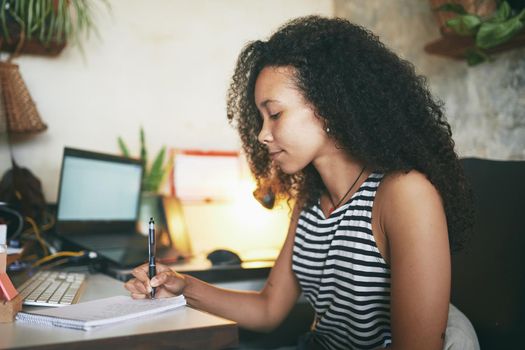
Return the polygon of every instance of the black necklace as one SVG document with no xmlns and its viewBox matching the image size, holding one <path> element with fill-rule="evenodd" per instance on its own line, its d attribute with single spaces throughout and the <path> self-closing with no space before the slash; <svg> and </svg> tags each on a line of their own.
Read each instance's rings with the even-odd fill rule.
<svg viewBox="0 0 525 350">
<path fill-rule="evenodd" d="M 332 207 L 329 211 L 328 215 L 332 215 L 330 214 L 341 205 L 344 200 L 354 187 L 363 173 L 366 168 L 366 167 L 367 166 L 363 167 L 357 178 L 354 181 L 350 187 L 345 194 L 337 204 L 338 205 L 335 205 L 329 193 L 328 192 L 328 197 L 332 205 Z"/>
</svg>

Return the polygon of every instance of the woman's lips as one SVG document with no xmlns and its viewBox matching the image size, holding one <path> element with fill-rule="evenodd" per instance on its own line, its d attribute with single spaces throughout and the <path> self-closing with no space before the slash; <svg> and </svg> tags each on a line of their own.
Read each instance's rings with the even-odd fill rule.
<svg viewBox="0 0 525 350">
<path fill-rule="evenodd" d="M 283 151 L 281 150 L 279 151 L 274 151 L 269 153 L 269 155 L 272 161 L 276 159 Z"/>
</svg>

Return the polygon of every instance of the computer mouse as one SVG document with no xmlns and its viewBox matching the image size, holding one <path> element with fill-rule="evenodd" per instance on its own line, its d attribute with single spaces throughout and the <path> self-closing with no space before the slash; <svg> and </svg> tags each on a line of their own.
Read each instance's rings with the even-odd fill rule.
<svg viewBox="0 0 525 350">
<path fill-rule="evenodd" d="M 230 250 L 224 249 L 218 249 L 213 251 L 207 255 L 207 259 L 211 262 L 213 266 L 230 265 L 239 265 L 242 261 L 238 255 L 234 252 Z"/>
</svg>

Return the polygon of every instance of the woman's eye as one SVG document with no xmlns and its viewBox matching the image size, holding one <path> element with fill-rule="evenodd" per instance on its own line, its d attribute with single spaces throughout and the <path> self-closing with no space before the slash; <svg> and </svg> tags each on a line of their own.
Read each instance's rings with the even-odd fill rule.
<svg viewBox="0 0 525 350">
<path fill-rule="evenodd" d="M 281 112 L 273 114 L 272 115 L 271 113 L 270 118 L 276 120 L 274 119 L 278 119 L 281 114 Z"/>
</svg>

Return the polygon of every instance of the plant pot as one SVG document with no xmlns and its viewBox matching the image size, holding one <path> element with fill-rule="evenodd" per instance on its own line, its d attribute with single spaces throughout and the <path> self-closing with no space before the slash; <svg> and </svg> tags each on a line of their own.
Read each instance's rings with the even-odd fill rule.
<svg viewBox="0 0 525 350">
<path fill-rule="evenodd" d="M 179 257 L 187 257 L 192 254 L 191 243 L 188 235 L 181 203 L 178 198 L 170 196 L 168 197 L 152 192 L 143 192 L 141 195 L 141 206 L 140 206 L 138 230 L 146 235 L 148 231 L 148 225 L 150 218 L 154 218 L 157 243 L 157 248 L 172 248 L 176 250 Z"/>
<path fill-rule="evenodd" d="M 26 54 L 44 56 L 53 57 L 57 56 L 62 52 L 66 45 L 65 42 L 60 43 L 52 41 L 49 45 L 45 45 L 35 39 L 25 39 L 23 44 L 18 53 L 19 54 Z M 0 51 L 12 53 L 15 52 L 18 43 L 19 37 L 12 39 L 10 43 L 6 41 L 3 43 Z"/>
<path fill-rule="evenodd" d="M 9 13 L 7 13 L 6 22 L 7 29 L 10 34 L 10 38 L 3 37 L 3 32 L 0 41 L 0 51 L 4 52 L 15 53 L 14 56 L 18 56 L 20 54 L 26 54 L 55 57 L 62 52 L 66 45 L 66 40 L 58 40 L 52 39 L 49 43 L 45 44 L 33 37 L 29 38 L 25 36 L 21 37 L 21 27 Z M 21 47 L 18 48 L 20 41 L 23 41 Z"/>
<path fill-rule="evenodd" d="M 142 192 L 141 197 L 139 213 L 138 231 L 146 235 L 147 235 L 148 231 L 148 225 L 150 218 L 154 219 L 156 225 L 157 233 L 159 230 L 159 225 L 161 225 L 164 220 L 162 220 L 163 215 L 162 204 L 162 195 L 152 192 Z"/>
<path fill-rule="evenodd" d="M 473 37 L 460 36 L 456 34 L 451 34 L 449 35 L 444 35 L 440 38 L 432 42 L 425 45 L 424 49 L 427 53 L 451 58 L 459 60 L 465 59 L 465 53 L 467 50 L 475 47 L 475 42 Z M 485 51 L 489 54 L 493 54 L 525 46 L 525 30 L 511 39 L 507 42 Z"/>
</svg>

